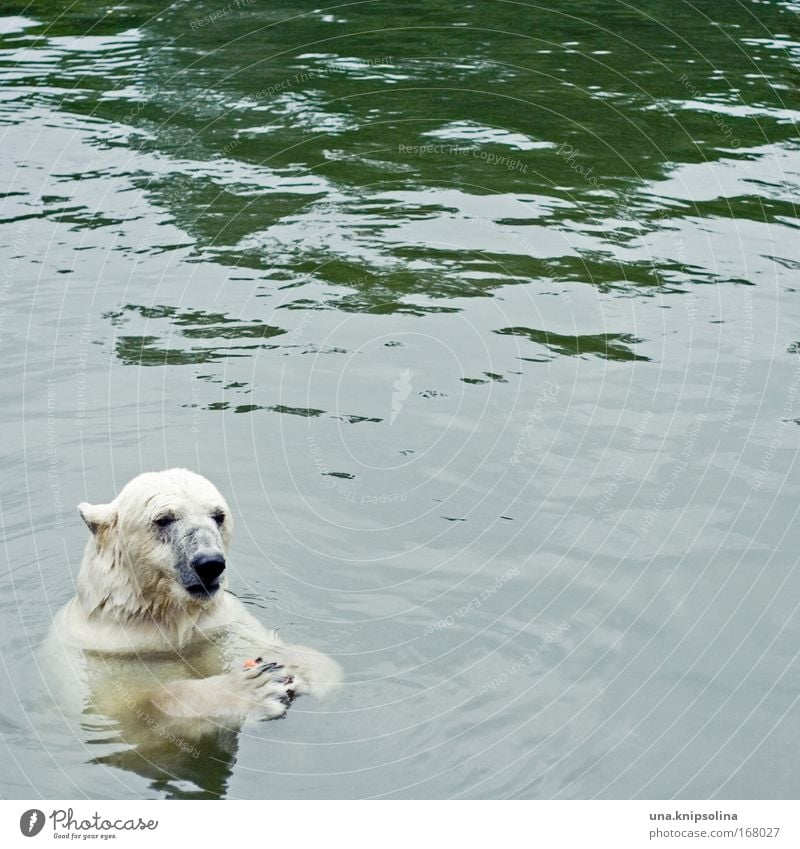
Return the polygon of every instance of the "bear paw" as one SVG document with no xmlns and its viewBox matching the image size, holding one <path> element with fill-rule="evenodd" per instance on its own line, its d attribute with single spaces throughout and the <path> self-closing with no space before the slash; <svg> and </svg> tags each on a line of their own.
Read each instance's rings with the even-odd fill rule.
<svg viewBox="0 0 800 849">
<path fill-rule="evenodd" d="M 266 720 L 281 718 L 285 715 L 295 696 L 294 677 L 286 672 L 283 666 L 275 662 L 265 662 L 260 658 L 248 662 L 243 670 L 243 684 L 251 707 L 248 713 L 253 719 Z"/>
</svg>

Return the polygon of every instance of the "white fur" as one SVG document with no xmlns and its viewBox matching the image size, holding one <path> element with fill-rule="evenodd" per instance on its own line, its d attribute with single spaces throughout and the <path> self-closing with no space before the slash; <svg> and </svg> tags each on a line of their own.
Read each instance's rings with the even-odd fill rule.
<svg viewBox="0 0 800 849">
<path fill-rule="evenodd" d="M 341 680 L 341 672 L 335 661 L 312 649 L 284 644 L 273 631 L 265 629 L 226 588 L 226 581 L 212 598 L 193 598 L 179 581 L 176 560 L 181 542 L 198 531 L 218 541 L 227 557 L 232 527 L 229 508 L 216 488 L 204 478 L 181 468 L 134 477 L 111 503 L 103 505 L 80 504 L 79 510 L 92 533 L 85 550 L 77 584 L 78 594 L 55 617 L 46 648 L 84 708 L 90 703 L 99 712 L 130 725 L 133 715 L 148 726 L 181 723 L 181 735 L 195 737 L 222 723 L 229 726 L 250 717 L 273 718 L 285 714 L 288 692 L 322 695 Z M 153 521 L 166 511 L 174 517 L 174 544 L 165 543 Z M 283 667 L 274 671 L 244 670 L 243 661 L 257 656 Z M 212 515 L 224 512 L 224 523 L 218 528 Z"/>
</svg>

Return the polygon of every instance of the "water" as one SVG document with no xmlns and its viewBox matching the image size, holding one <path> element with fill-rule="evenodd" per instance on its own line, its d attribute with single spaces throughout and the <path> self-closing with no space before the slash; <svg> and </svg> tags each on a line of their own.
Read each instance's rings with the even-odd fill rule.
<svg viewBox="0 0 800 849">
<path fill-rule="evenodd" d="M 8 575 L 3 602 L 4 669 L 0 721 L 7 750 L 0 791 L 6 798 L 319 797 L 797 798 L 800 791 L 794 753 L 800 686 L 796 552 L 800 386 L 797 89 L 800 31 L 797 2 L 559 2 L 553 9 L 510 2 L 358 3 L 322 9 L 310 3 L 204 2 L 2 4 L 0 111 L 4 183 L 0 219 L 3 466 L 0 502 Z M 338 657 L 348 684 L 328 702 L 299 701 L 286 720 L 249 727 L 234 746 L 209 749 L 192 765 L 129 763 L 102 724 L 71 725 L 47 704 L 48 682 L 33 655 L 54 611 L 70 597 L 86 533 L 73 505 L 108 499 L 138 471 L 183 465 L 204 473 L 225 493 L 237 517 L 231 585 L 266 623 Z"/>
</svg>

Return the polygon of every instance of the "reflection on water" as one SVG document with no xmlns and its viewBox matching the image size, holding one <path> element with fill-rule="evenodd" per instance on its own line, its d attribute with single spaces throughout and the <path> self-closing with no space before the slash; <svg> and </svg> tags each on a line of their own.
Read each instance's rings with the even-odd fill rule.
<svg viewBox="0 0 800 849">
<path fill-rule="evenodd" d="M 92 758 L 89 763 L 104 766 L 109 766 L 141 777 L 146 780 L 148 789 L 162 798 L 214 799 L 226 797 L 230 776 L 236 759 L 238 736 L 234 731 L 221 729 L 218 733 L 204 737 L 202 751 L 198 748 L 189 750 L 177 744 L 164 742 L 151 749 L 141 746 L 130 747 L 127 740 L 121 737 L 92 740 L 90 745 L 109 746 L 116 749 L 109 754 Z"/>
<path fill-rule="evenodd" d="M 611 333 L 575 336 L 561 335 L 546 331 L 522 327 L 510 327 L 497 330 L 497 334 L 525 337 L 559 355 L 579 356 L 583 354 L 591 354 L 605 359 L 626 361 L 641 360 L 647 361 L 649 357 L 637 356 L 629 347 L 641 341 L 627 334 Z"/>
<path fill-rule="evenodd" d="M 800 789 L 791 760 L 800 672 L 790 634 L 797 615 L 794 543 L 800 374 L 796 354 L 798 244 L 798 4 L 564 2 L 545 10 L 504 3 L 361 3 L 326 12 L 311 4 L 251 3 L 218 15 L 218 3 L 43 3 L 0 17 L 0 132 L 7 161 L 0 189 L 0 334 L 6 454 L 0 508 L 11 570 L 4 610 L 8 685 L 0 702 L 0 727 L 13 755 L 2 795 L 56 797 L 795 797 Z M 30 657 L 53 612 L 69 595 L 84 536 L 72 504 L 116 492 L 137 471 L 167 466 L 193 467 L 221 486 L 238 514 L 234 590 L 267 602 L 260 615 L 291 638 L 326 648 L 346 667 L 348 685 L 332 701 L 295 705 L 288 718 L 205 743 L 202 757 L 128 749 L 99 726 L 75 727 L 36 697 L 49 683 Z"/>
<path fill-rule="evenodd" d="M 146 320 L 148 328 L 153 320 L 166 318 L 179 336 L 191 339 L 225 340 L 248 339 L 265 339 L 284 334 L 285 330 L 268 324 L 239 322 L 222 314 L 208 313 L 201 310 L 189 310 L 181 311 L 175 307 L 145 307 L 128 304 L 121 310 L 104 315 L 117 327 L 125 325 L 126 313 L 136 312 Z M 131 365 L 182 365 L 196 363 L 212 362 L 232 356 L 249 356 L 240 352 L 263 348 L 275 348 L 275 345 L 244 344 L 197 348 L 184 350 L 174 347 L 158 348 L 158 336 L 125 336 L 116 337 L 116 354 L 122 362 Z M 167 333 L 171 345 L 176 344 L 172 334 Z"/>
</svg>

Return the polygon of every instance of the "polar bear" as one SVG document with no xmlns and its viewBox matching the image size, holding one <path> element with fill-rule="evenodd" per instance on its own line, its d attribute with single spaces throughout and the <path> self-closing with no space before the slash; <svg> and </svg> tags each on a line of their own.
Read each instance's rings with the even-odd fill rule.
<svg viewBox="0 0 800 849">
<path fill-rule="evenodd" d="M 127 729 L 130 742 L 141 741 L 142 733 L 191 741 L 220 728 L 237 730 L 246 719 L 282 718 L 294 697 L 306 693 L 322 695 L 342 679 L 338 663 L 311 648 L 284 644 L 275 633 L 264 628 L 227 589 L 227 556 L 233 524 L 229 507 L 217 489 L 204 477 L 184 469 L 173 469 L 134 477 L 109 504 L 80 504 L 78 509 L 90 532 L 77 582 L 77 595 L 55 616 L 47 644 L 69 691 L 79 697 L 82 711 L 104 715 Z"/>
</svg>

